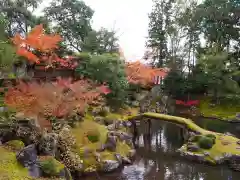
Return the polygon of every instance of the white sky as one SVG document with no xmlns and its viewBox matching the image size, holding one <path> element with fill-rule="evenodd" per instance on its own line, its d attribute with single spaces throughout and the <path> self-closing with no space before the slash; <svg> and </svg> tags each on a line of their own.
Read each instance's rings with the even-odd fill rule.
<svg viewBox="0 0 240 180">
<path fill-rule="evenodd" d="M 93 28 L 98 29 L 102 27 L 112 30 L 112 29 L 116 30 L 119 37 L 119 42 L 120 46 L 123 50 L 126 58 L 130 61 L 140 59 L 142 58 L 145 50 L 145 44 L 146 38 L 148 34 L 148 13 L 150 13 L 152 6 L 152 0 L 84 0 L 87 5 L 88 5 L 95 11 L 93 19 Z M 43 0 L 43 4 L 41 7 L 41 9 L 47 6 L 51 0 Z"/>
</svg>

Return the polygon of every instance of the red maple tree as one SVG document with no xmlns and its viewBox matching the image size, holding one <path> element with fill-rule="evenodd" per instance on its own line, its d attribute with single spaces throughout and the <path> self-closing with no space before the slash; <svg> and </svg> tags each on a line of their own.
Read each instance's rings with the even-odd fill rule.
<svg viewBox="0 0 240 180">
<path fill-rule="evenodd" d="M 51 67 L 59 65 L 62 67 L 70 68 L 72 69 L 76 67 L 77 66 L 76 62 L 72 61 L 72 58 L 64 58 L 64 59 L 57 56 L 57 54 L 53 51 L 58 48 L 58 44 L 60 43 L 62 39 L 59 35 L 53 34 L 45 34 L 44 29 L 42 24 L 35 26 L 29 34 L 24 38 L 19 34 L 16 34 L 12 39 L 12 40 L 15 45 L 17 49 L 16 53 L 20 56 L 24 57 L 30 62 L 40 64 L 38 63 L 43 62 L 46 64 L 45 68 Z M 36 55 L 35 52 L 36 51 L 40 52 L 41 55 Z"/>
<path fill-rule="evenodd" d="M 66 118 L 74 112 L 77 113 L 83 113 L 87 106 L 95 101 L 102 101 L 102 94 L 107 94 L 111 91 L 104 85 L 98 86 L 90 81 L 85 80 L 81 80 L 73 82 L 71 79 L 64 79 L 58 78 L 56 82 L 41 83 L 33 82 L 29 83 L 25 83 L 20 81 L 18 85 L 11 88 L 6 92 L 5 97 L 5 102 L 8 106 L 17 110 L 17 112 L 22 112 L 27 117 L 31 117 L 35 116 L 38 118 L 40 125 L 42 122 L 46 123 L 47 117 L 56 117 L 60 118 L 64 117 Z"/>
<path fill-rule="evenodd" d="M 144 64 L 139 61 L 134 61 L 136 62 L 126 63 L 125 69 L 129 83 L 141 85 L 143 87 L 150 87 L 154 85 L 154 77 L 159 76 L 165 77 L 167 74 L 166 70 L 165 70 L 161 68 L 153 68 Z"/>
</svg>

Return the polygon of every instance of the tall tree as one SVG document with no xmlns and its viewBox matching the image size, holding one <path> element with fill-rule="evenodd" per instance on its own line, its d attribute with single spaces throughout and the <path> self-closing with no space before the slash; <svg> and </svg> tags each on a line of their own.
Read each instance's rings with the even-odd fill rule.
<svg viewBox="0 0 240 180">
<path fill-rule="evenodd" d="M 83 42 L 82 50 L 85 51 L 90 52 L 94 54 L 113 53 L 117 53 L 119 49 L 118 40 L 117 36 L 116 38 L 116 34 L 114 31 L 110 31 L 104 28 L 102 28 L 98 31 L 93 31 L 89 32 L 88 36 L 84 39 L 84 44 Z"/>
<path fill-rule="evenodd" d="M 197 8 L 196 14 L 195 14 L 199 19 L 201 23 L 201 29 L 204 34 L 205 38 L 206 38 L 208 47 L 213 47 L 215 42 L 216 43 L 223 49 L 225 48 L 228 52 L 233 44 L 240 43 L 239 34 L 240 36 L 240 26 L 239 28 L 240 22 L 239 16 L 240 6 L 240 2 L 236 0 L 204 0 Z"/>
<path fill-rule="evenodd" d="M 15 50 L 13 46 L 10 43 L 7 37 L 7 33 L 6 35 L 5 30 L 7 24 L 7 20 L 2 16 L 0 16 L 0 76 L 1 78 L 11 71 L 12 65 L 14 61 L 16 58 Z"/>
<path fill-rule="evenodd" d="M 5 16 L 8 21 L 8 23 L 7 30 L 10 37 L 14 36 L 16 33 L 20 33 L 23 35 L 25 35 L 29 32 L 31 28 L 35 26 L 37 22 L 41 19 L 33 15 L 33 12 L 38 6 L 41 2 L 41 0 L 2 0 L 0 3 L 0 12 Z"/>
<path fill-rule="evenodd" d="M 153 0 L 153 6 L 152 11 L 149 16 L 150 21 L 149 24 L 149 34 L 147 46 L 151 48 L 153 52 L 152 63 L 157 65 L 157 67 L 163 67 L 165 60 L 166 62 L 167 52 L 168 54 L 167 45 L 166 34 L 165 30 L 164 10 L 164 1 L 162 0 Z"/>
<path fill-rule="evenodd" d="M 82 51 L 82 43 L 83 45 L 85 39 L 88 35 L 91 30 L 92 32 L 92 28 L 90 22 L 94 13 L 93 10 L 82 1 L 76 0 L 53 0 L 50 5 L 50 6 L 45 9 L 45 15 L 48 19 L 52 21 L 52 24 L 58 32 L 64 39 L 64 43 L 68 46 L 77 51 L 80 52 Z"/>
</svg>

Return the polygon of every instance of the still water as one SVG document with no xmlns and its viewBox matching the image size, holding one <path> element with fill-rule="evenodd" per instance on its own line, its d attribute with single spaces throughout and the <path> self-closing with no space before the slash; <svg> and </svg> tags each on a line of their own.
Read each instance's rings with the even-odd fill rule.
<svg viewBox="0 0 240 180">
<path fill-rule="evenodd" d="M 96 179 L 105 180 L 240 180 L 240 172 L 231 171 L 228 167 L 224 166 L 217 166 L 217 167 L 196 163 L 189 161 L 184 158 L 180 157 L 176 150 L 182 146 L 183 142 L 180 136 L 180 128 L 173 124 L 166 123 L 157 121 L 152 121 L 151 135 L 145 135 L 143 129 L 142 125 L 140 125 L 139 130 L 139 135 L 136 140 L 137 149 L 137 153 L 136 158 L 133 165 L 123 167 L 122 169 L 116 172 L 109 174 L 101 175 L 98 177 L 89 177 L 85 180 L 98 180 Z M 221 132 L 225 132 L 232 129 L 229 127 L 224 129 L 221 125 Z M 203 125 L 207 126 L 206 121 L 205 124 L 200 124 L 202 127 Z M 201 122 L 205 120 L 201 120 Z"/>
</svg>

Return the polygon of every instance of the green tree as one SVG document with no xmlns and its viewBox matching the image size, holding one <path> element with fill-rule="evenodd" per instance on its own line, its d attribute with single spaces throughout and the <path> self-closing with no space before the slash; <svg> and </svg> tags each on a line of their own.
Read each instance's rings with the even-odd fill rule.
<svg viewBox="0 0 240 180">
<path fill-rule="evenodd" d="M 102 28 L 98 31 L 93 31 L 89 32 L 88 36 L 84 39 L 84 41 L 82 50 L 86 52 L 90 52 L 93 54 L 113 53 L 117 53 L 119 48 L 118 41 L 118 37 L 117 39 L 116 34 L 114 31 L 110 31 L 104 28 Z"/>
<path fill-rule="evenodd" d="M 69 47 L 74 50 L 80 52 L 82 51 L 82 47 L 85 39 L 89 34 L 92 30 L 91 23 L 91 21 L 94 11 L 82 1 L 76 0 L 53 0 L 50 5 L 51 6 L 47 7 L 44 11 L 46 17 L 51 21 L 54 28 L 64 39 L 64 43 Z"/>
<path fill-rule="evenodd" d="M 15 33 L 21 33 L 22 35 L 26 35 L 30 30 L 34 26 L 41 21 L 41 18 L 39 18 L 33 15 L 34 10 L 36 9 L 41 2 L 41 0 L 2 0 L 0 3 L 0 11 L 3 16 L 8 20 L 8 23 L 6 29 L 10 37 L 14 36 Z"/>
<path fill-rule="evenodd" d="M 226 51 L 220 51 L 221 47 L 219 46 L 215 46 L 215 47 L 210 49 L 207 53 L 202 55 L 199 61 L 199 63 L 203 68 L 204 72 L 207 74 L 209 89 L 213 94 L 216 99 L 218 99 L 218 97 L 224 93 L 239 93 L 240 91 L 238 83 L 233 79 L 234 73 L 239 72 L 237 68 L 237 67 L 232 65 L 231 62 L 232 59 Z"/>
<path fill-rule="evenodd" d="M 124 62 L 120 60 L 119 56 L 115 54 L 109 54 L 95 55 L 91 56 L 86 54 L 81 54 L 80 56 L 81 62 L 80 66 L 76 69 L 76 74 L 89 78 L 93 80 L 95 80 L 100 83 L 107 83 L 111 90 L 111 93 L 107 95 L 108 103 L 114 106 L 118 107 L 122 105 L 125 101 L 127 95 L 126 90 L 128 87 L 128 82 L 126 78 Z"/>
<path fill-rule="evenodd" d="M 236 0 L 205 0 L 199 5 L 198 6 L 195 15 L 200 21 L 201 26 L 201 30 L 206 38 L 208 47 L 213 47 L 214 43 L 217 43 L 222 49 L 226 48 L 228 53 L 230 49 L 232 44 L 240 42 L 239 37 L 239 33 L 240 29 L 239 24 L 239 18 L 240 2 Z"/>
<path fill-rule="evenodd" d="M 167 44 L 166 33 L 166 28 L 169 18 L 168 14 L 166 14 L 166 10 L 168 13 L 169 7 L 169 3 L 171 3 L 171 0 L 170 0 L 166 2 L 163 0 L 153 0 L 153 6 L 152 11 L 149 16 L 149 21 L 150 19 L 149 25 L 149 29 L 148 31 L 149 35 L 148 39 L 147 46 L 152 49 L 153 55 L 152 64 L 156 65 L 158 67 L 163 67 L 166 61 L 168 54 Z"/>
<path fill-rule="evenodd" d="M 9 73 L 12 69 L 13 65 L 13 63 L 16 59 L 15 49 L 14 48 L 10 43 L 7 37 L 7 35 L 4 30 L 5 30 L 7 24 L 7 20 L 5 20 L 3 16 L 0 16 L 0 76 L 1 78 L 5 75 Z"/>
</svg>

